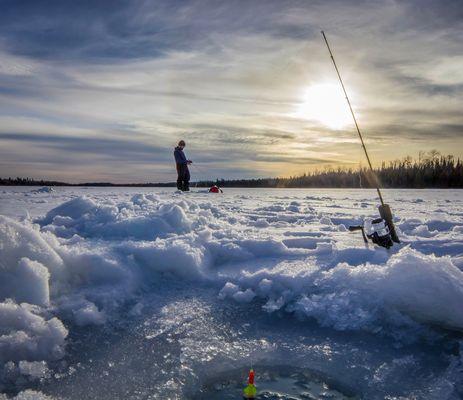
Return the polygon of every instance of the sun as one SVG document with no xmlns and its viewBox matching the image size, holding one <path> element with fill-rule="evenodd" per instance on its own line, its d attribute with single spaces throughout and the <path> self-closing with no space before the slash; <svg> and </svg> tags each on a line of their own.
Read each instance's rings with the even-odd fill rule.
<svg viewBox="0 0 463 400">
<path fill-rule="evenodd" d="M 342 129 L 353 122 L 345 98 L 339 85 L 327 83 L 313 85 L 307 88 L 303 95 L 303 99 L 296 113 L 298 117 L 317 121 L 329 128 L 335 130 Z"/>
</svg>

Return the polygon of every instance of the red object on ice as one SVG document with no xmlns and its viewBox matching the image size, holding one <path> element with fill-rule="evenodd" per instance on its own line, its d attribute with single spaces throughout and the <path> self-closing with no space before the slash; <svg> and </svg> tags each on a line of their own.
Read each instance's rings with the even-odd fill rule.
<svg viewBox="0 0 463 400">
<path fill-rule="evenodd" d="M 209 192 L 214 193 L 219 193 L 220 189 L 215 185 L 213 186 L 209 189 Z"/>
<path fill-rule="evenodd" d="M 248 384 L 254 384 L 254 371 L 252 368 L 249 373 L 248 382 Z"/>
</svg>

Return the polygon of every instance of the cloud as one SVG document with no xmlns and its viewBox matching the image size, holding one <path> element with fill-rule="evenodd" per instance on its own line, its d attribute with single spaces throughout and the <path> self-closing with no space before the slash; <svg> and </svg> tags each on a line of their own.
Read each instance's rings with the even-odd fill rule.
<svg viewBox="0 0 463 400">
<path fill-rule="evenodd" d="M 308 86 L 324 82 L 338 83 L 319 32 L 322 27 L 327 31 L 361 126 L 377 160 L 388 160 L 432 146 L 462 155 L 461 116 L 463 60 L 461 56 L 463 34 L 461 2 L 457 1 L 301 1 L 297 0 L 220 2 L 204 0 L 179 1 L 113 0 L 76 2 L 68 0 L 4 0 L 0 17 L 0 139 L 3 175 L 19 171 L 23 174 L 84 181 L 91 164 L 98 177 L 114 181 L 149 180 L 173 180 L 171 149 L 180 138 L 187 139 L 189 156 L 207 167 L 211 175 L 236 177 L 295 174 L 327 163 L 351 164 L 363 159 L 352 125 L 336 131 L 308 118 L 293 117 Z M 87 166 L 79 165 L 79 160 L 86 160 Z"/>
<path fill-rule="evenodd" d="M 19 142 L 55 150 L 59 152 L 71 151 L 74 153 L 82 153 L 86 155 L 93 154 L 106 157 L 111 157 L 123 161 L 134 159 L 147 162 L 153 160 L 153 158 L 161 158 L 166 159 L 166 152 L 164 148 L 138 141 L 123 140 L 114 138 L 110 139 L 98 138 L 84 138 L 76 136 L 36 135 L 38 134 L 14 134 L 0 133 L 0 141 L 15 141 Z"/>
</svg>

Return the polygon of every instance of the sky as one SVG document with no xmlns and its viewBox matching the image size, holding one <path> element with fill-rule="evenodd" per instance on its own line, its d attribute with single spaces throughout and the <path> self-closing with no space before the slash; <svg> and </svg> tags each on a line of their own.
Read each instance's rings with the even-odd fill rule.
<svg viewBox="0 0 463 400">
<path fill-rule="evenodd" d="M 193 179 L 235 178 L 289 176 L 337 165 L 355 168 L 366 163 L 320 30 L 326 31 L 374 164 L 433 149 L 462 158 L 463 152 L 463 2 L 450 0 L 379 1 L 345 0 L 332 1 L 246 0 L 212 1 L 88 0 L 0 0 L 0 176 L 43 178 L 74 182 L 163 182 L 176 180 L 172 149 L 181 138 L 187 142 L 186 155 L 195 162 L 191 168 Z"/>
</svg>

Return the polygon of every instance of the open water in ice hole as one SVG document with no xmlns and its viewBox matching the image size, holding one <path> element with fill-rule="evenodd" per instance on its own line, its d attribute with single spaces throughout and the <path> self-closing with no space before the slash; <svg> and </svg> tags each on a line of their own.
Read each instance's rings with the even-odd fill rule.
<svg viewBox="0 0 463 400">
<path fill-rule="evenodd" d="M 101 328 L 71 327 L 66 358 L 51 366 L 55 372 L 53 377 L 34 386 L 43 393 L 61 399 L 73 400 L 96 399 L 211 399 L 240 399 L 249 367 L 254 365 L 260 400 L 278 399 L 282 400 L 311 398 L 326 399 L 383 399 L 388 396 L 421 395 L 428 390 L 427 386 L 446 368 L 449 355 L 457 353 L 457 349 L 437 343 L 418 343 L 398 346 L 393 339 L 360 332 L 341 332 L 321 327 L 312 320 L 299 321 L 286 313 L 262 314 L 260 301 L 244 304 L 217 300 L 217 290 L 171 283 L 167 285 L 160 284 L 156 290 L 142 296 L 145 305 L 143 314 L 136 317 L 129 317 L 126 311 L 121 311 L 121 317 Z M 324 397 L 315 395 L 317 390 L 324 391 Z"/>
<path fill-rule="evenodd" d="M 354 390 L 335 380 L 318 372 L 307 369 L 298 368 L 286 366 L 270 366 L 258 365 L 254 367 L 258 373 L 256 376 L 256 386 L 258 390 L 257 400 L 314 400 L 318 399 L 323 400 L 327 399 L 336 400 L 359 399 Z M 192 397 L 192 400 L 234 400 L 242 398 L 243 388 L 246 381 L 246 371 L 239 369 L 240 370 L 228 371 L 204 383 L 198 394 Z"/>
</svg>

